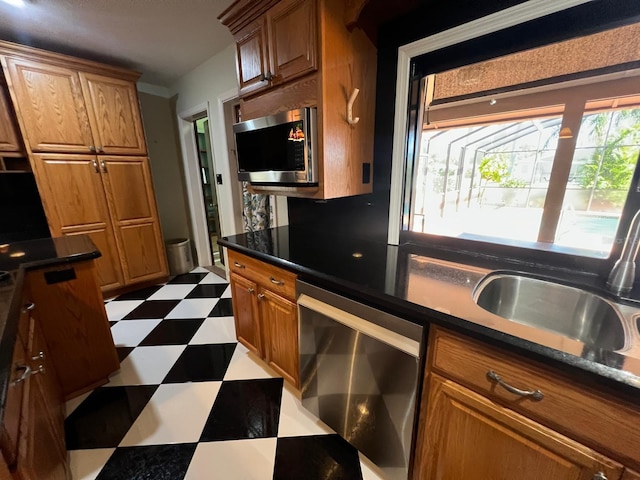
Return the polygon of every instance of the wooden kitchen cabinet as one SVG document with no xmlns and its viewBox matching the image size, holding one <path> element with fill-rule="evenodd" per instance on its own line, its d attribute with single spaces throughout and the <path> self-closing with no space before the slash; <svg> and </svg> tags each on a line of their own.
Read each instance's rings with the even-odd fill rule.
<svg viewBox="0 0 640 480">
<path fill-rule="evenodd" d="M 135 83 L 130 80 L 83 72 L 73 67 L 67 67 L 54 63 L 32 60 L 19 57 L 5 56 L 2 61 L 15 97 L 15 105 L 29 149 L 33 152 L 99 153 L 114 154 L 145 154 L 146 150 L 138 104 Z"/>
<path fill-rule="evenodd" d="M 630 470 L 626 470 L 622 476 L 622 480 L 640 480 L 640 474 L 637 473 Z"/>
<path fill-rule="evenodd" d="M 115 292 L 130 285 L 165 280 L 169 274 L 149 165 L 135 82 L 139 75 L 132 71 L 0 41 L 0 59 L 29 159 L 33 169 L 52 236 L 88 234 L 104 256 L 97 262 L 99 283 L 104 293 Z"/>
<path fill-rule="evenodd" d="M 97 152 L 111 155 L 143 155 L 147 152 L 137 97 L 137 90 L 134 82 L 127 80 L 90 73 L 80 72 L 79 76 L 88 112 L 95 147 Z"/>
<path fill-rule="evenodd" d="M 640 452 L 637 447 L 637 433 L 640 428 L 640 406 L 622 397 L 616 397 L 575 380 L 559 371 L 507 351 L 438 327 L 432 327 L 429 336 L 429 360 L 426 368 L 418 428 L 413 474 L 415 480 L 438 478 L 456 479 L 515 478 L 559 478 L 607 480 L 634 478 L 631 472 L 622 474 L 624 468 L 637 469 L 640 464 Z M 520 395 L 506 389 L 489 372 L 497 373 L 502 381 L 522 391 Z M 541 397 L 526 393 L 540 391 Z"/>
<path fill-rule="evenodd" d="M 112 290 L 119 287 L 166 276 L 168 272 L 147 157 L 127 157 L 57 154 L 32 154 L 34 171 L 41 193 L 50 228 L 54 236 L 85 234 L 89 235 L 103 255 L 96 263 L 99 283 L 103 290 Z"/>
<path fill-rule="evenodd" d="M 22 152 L 22 146 L 16 128 L 16 123 L 10 104 L 8 97 L 8 92 L 4 84 L 0 79 L 0 158 L 6 152 Z"/>
<path fill-rule="evenodd" d="M 233 308 L 236 332 L 236 336 L 239 342 L 252 352 L 258 356 L 263 357 L 261 337 L 261 323 L 259 320 L 259 311 L 257 301 L 257 284 L 235 273 L 231 273 L 230 277 L 230 281 L 233 304 Z"/>
<path fill-rule="evenodd" d="M 239 342 L 261 358 L 295 387 L 299 388 L 298 322 L 295 301 L 295 274 L 238 253 L 229 249 L 228 255 L 231 273 L 230 277 L 236 333 Z"/>
<path fill-rule="evenodd" d="M 241 100 L 240 107 L 243 121 L 306 107 L 317 107 L 317 151 L 319 182 L 318 187 L 252 186 L 255 192 L 321 199 L 334 198 L 371 193 L 373 180 L 372 174 L 377 50 L 361 29 L 349 29 L 345 24 L 345 3 L 341 0 L 261 0 L 257 1 L 237 0 L 218 17 L 231 31 L 236 41 L 238 70 Z M 351 123 L 348 116 L 348 102 L 355 89 L 359 91 L 353 104 Z"/>
<path fill-rule="evenodd" d="M 46 310 L 40 314 L 40 327 L 46 339 L 49 351 L 47 358 L 55 368 L 64 398 L 71 398 L 94 388 L 107 382 L 110 375 L 119 369 L 120 365 L 103 302 L 102 295 L 96 282 L 93 260 L 71 263 L 31 271 L 27 273 L 26 279 L 33 301 L 37 305 L 46 305 Z"/>
<path fill-rule="evenodd" d="M 439 479 L 458 480 L 508 480 L 512 479 L 525 480 L 552 479 L 557 480 L 593 480 L 600 471 L 609 480 L 619 479 L 623 470 L 622 466 L 588 448 L 561 435 L 506 408 L 502 407 L 454 382 L 433 374 L 429 383 L 429 410 L 425 427 L 426 435 L 421 446 L 425 451 L 421 468 L 417 477 L 423 480 Z"/>
</svg>

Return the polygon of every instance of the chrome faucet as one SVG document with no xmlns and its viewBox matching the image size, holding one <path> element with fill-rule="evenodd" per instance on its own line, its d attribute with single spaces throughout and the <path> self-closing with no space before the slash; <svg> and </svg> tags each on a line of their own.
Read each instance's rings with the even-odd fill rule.
<svg viewBox="0 0 640 480">
<path fill-rule="evenodd" d="M 609 290 L 616 294 L 628 293 L 632 289 L 635 278 L 635 262 L 640 246 L 640 210 L 638 210 L 634 216 L 629 227 L 620 258 L 616 262 L 610 273 L 606 283 Z"/>
</svg>

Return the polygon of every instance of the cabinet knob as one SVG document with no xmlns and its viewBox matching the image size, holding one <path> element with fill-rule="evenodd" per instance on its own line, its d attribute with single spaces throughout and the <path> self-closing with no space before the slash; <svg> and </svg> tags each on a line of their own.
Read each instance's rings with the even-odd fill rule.
<svg viewBox="0 0 640 480">
<path fill-rule="evenodd" d="M 96 152 L 96 147 L 92 145 L 90 145 L 89 148 L 90 152 Z"/>
<path fill-rule="evenodd" d="M 259 299 L 257 300 L 262 300 L 265 296 L 264 294 L 258 294 L 257 298 Z"/>
<path fill-rule="evenodd" d="M 99 168 L 98 163 L 94 158 L 92 161 L 92 165 L 94 169 L 95 173 L 99 173 Z"/>
<path fill-rule="evenodd" d="M 102 146 L 98 146 L 97 148 L 97 152 L 100 153 L 104 153 L 103 147 Z"/>
<path fill-rule="evenodd" d="M 41 350 L 38 354 L 38 355 L 32 357 L 32 359 L 33 361 L 42 360 L 45 358 L 45 353 L 42 351 Z"/>
<path fill-rule="evenodd" d="M 44 365 L 40 364 L 34 371 L 32 368 L 32 375 L 41 374 L 45 374 L 46 372 Z"/>
<path fill-rule="evenodd" d="M 107 173 L 107 168 L 106 164 L 104 160 L 101 160 L 100 163 L 100 165 L 102 173 Z"/>
<path fill-rule="evenodd" d="M 608 480 L 607 476 L 602 472 L 597 472 L 592 478 L 592 480 Z"/>
<path fill-rule="evenodd" d="M 234 266 L 237 268 L 244 269 L 245 267 L 245 266 L 236 261 L 234 261 Z"/>
<path fill-rule="evenodd" d="M 18 385 L 28 379 L 32 374 L 32 370 L 29 366 L 25 365 L 16 365 L 15 370 L 17 371 L 21 371 L 22 369 L 23 373 L 20 376 L 11 382 L 12 386 Z"/>
<path fill-rule="evenodd" d="M 22 309 L 22 312 L 25 313 L 32 311 L 35 309 L 35 304 L 32 302 L 25 304 Z"/>
<path fill-rule="evenodd" d="M 255 292 L 254 288 L 249 287 L 247 290 L 247 291 L 249 294 L 253 294 Z"/>
</svg>

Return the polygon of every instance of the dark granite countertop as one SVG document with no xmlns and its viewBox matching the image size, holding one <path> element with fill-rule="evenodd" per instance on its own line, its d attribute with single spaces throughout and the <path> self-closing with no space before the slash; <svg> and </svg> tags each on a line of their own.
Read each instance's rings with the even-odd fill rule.
<svg viewBox="0 0 640 480">
<path fill-rule="evenodd" d="M 573 375 L 609 388 L 616 388 L 636 396 L 640 387 L 640 335 L 636 325 L 627 325 L 628 342 L 620 351 L 604 351 L 556 333 L 506 320 L 477 306 L 472 297 L 473 289 L 485 275 L 496 270 L 522 271 L 582 287 L 608 297 L 602 279 L 591 274 L 505 261 L 501 259 L 411 245 L 394 246 L 359 238 L 313 232 L 291 227 L 278 228 L 221 238 L 219 244 L 296 272 L 302 279 L 424 325 L 432 323 L 451 328 L 497 345 L 503 346 L 568 371 Z M 634 312 L 640 303 L 613 298 L 622 303 L 621 308 Z"/>
<path fill-rule="evenodd" d="M 52 266 L 97 258 L 101 255 L 87 235 L 76 235 L 58 238 L 45 238 L 0 245 L 0 271 L 9 273 L 0 283 L 0 418 L 2 418 L 7 389 L 11 378 L 11 363 L 20 314 L 22 283 L 25 271 Z"/>
</svg>

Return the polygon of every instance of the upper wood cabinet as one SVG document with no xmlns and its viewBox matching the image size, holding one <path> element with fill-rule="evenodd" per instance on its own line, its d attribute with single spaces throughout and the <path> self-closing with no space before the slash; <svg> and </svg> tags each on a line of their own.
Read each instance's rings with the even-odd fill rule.
<svg viewBox="0 0 640 480">
<path fill-rule="evenodd" d="M 14 96 L 14 104 L 26 143 L 31 152 L 134 154 L 146 154 L 146 147 L 138 105 L 135 84 L 132 80 L 83 72 L 73 67 L 15 56 L 3 56 L 2 61 L 7 79 Z"/>
<path fill-rule="evenodd" d="M 146 154 L 146 145 L 139 111 L 136 86 L 133 82 L 101 75 L 79 72 L 80 79 L 89 114 L 89 119 L 93 135 L 95 148 L 98 153 L 131 155 Z"/>
<path fill-rule="evenodd" d="M 368 193 L 372 192 L 373 172 L 372 174 L 377 53 L 376 49 L 364 32 L 358 28 L 347 29 L 344 0 L 237 0 L 218 17 L 233 32 L 236 42 L 242 121 L 305 107 L 316 107 L 318 136 L 316 157 L 318 161 L 319 183 L 317 187 L 252 186 L 255 192 L 320 199 L 327 199 Z M 350 121 L 348 111 L 349 99 L 356 92 Z"/>
<path fill-rule="evenodd" d="M 17 133 L 15 120 L 8 98 L 8 93 L 5 86 L 1 80 L 0 83 L 0 157 L 5 152 L 22 152 L 22 145 Z"/>
</svg>

